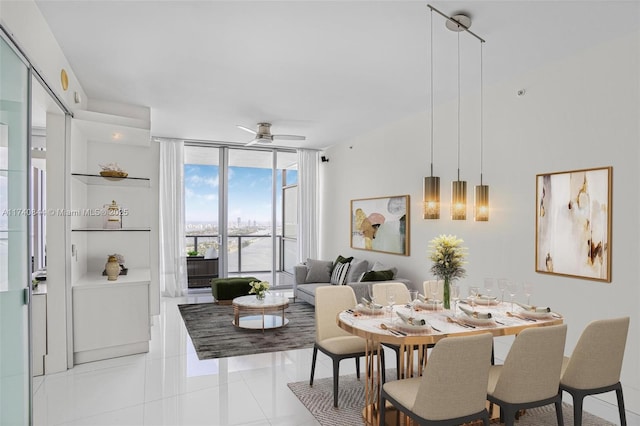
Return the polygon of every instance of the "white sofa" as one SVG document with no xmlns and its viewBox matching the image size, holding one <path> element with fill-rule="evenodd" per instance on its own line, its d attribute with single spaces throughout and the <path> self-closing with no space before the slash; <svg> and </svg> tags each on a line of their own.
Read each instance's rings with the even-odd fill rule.
<svg viewBox="0 0 640 426">
<path fill-rule="evenodd" d="M 353 287 L 358 302 L 363 297 L 368 297 L 368 287 L 373 284 L 381 282 L 402 282 L 411 290 L 423 291 L 422 286 L 415 286 L 409 279 L 395 277 L 395 268 L 387 268 L 378 262 L 370 265 L 368 261 L 361 259 L 352 259 L 349 263 L 349 267 L 344 284 Z M 294 266 L 294 280 L 293 289 L 295 301 L 302 300 L 310 304 L 315 305 L 315 289 L 322 286 L 335 285 L 340 285 L 331 283 L 331 273 L 337 262 L 313 260 L 309 258 L 306 263 Z M 371 271 L 382 272 L 383 274 L 387 271 L 394 271 L 394 276 L 388 279 L 373 281 L 360 281 L 363 274 Z M 318 266 L 326 269 L 323 271 L 313 270 Z M 325 271 L 329 268 L 329 272 Z"/>
</svg>

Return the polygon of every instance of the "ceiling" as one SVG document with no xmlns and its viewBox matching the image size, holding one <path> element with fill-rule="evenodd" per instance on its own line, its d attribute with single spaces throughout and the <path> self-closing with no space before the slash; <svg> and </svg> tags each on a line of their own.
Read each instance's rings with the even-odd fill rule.
<svg viewBox="0 0 640 426">
<path fill-rule="evenodd" d="M 257 122 L 272 122 L 272 133 L 306 135 L 307 141 L 277 141 L 278 146 L 322 148 L 341 143 L 402 118 L 427 111 L 429 104 L 429 76 L 430 14 L 425 1 L 266 1 L 130 1 L 74 1 L 36 0 L 88 97 L 151 107 L 153 136 L 239 143 L 251 141 L 252 135 L 235 127 L 241 125 L 255 129 Z M 474 20 L 470 29 L 486 40 L 483 50 L 485 86 L 509 79 L 517 84 L 516 76 L 590 46 L 639 29 L 639 1 L 435 1 L 430 4 L 449 15 L 464 11 Z M 457 95 L 457 34 L 445 29 L 444 18 L 434 14 L 433 25 L 435 103 L 451 99 Z M 461 94 L 479 90 L 480 42 L 464 32 L 460 37 Z"/>
</svg>

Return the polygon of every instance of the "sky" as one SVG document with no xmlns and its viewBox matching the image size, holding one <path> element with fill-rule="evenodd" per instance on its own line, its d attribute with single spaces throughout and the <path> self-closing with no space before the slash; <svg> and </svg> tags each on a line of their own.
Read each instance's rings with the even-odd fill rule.
<svg viewBox="0 0 640 426">
<path fill-rule="evenodd" d="M 237 223 L 237 218 L 241 218 L 242 224 L 255 221 L 259 224 L 271 222 L 271 169 L 243 167 L 229 167 L 229 210 L 228 217 L 230 222 Z M 185 195 L 185 220 L 186 224 L 195 222 L 218 223 L 218 197 L 219 191 L 218 166 L 211 165 L 185 164 L 184 169 Z M 281 171 L 277 170 L 278 186 L 280 183 Z M 280 195 L 278 191 L 276 203 L 280 204 Z"/>
</svg>

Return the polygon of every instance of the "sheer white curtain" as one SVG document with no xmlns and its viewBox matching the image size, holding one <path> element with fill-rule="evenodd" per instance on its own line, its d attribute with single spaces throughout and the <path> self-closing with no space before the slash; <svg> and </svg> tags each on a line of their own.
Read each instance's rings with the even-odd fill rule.
<svg viewBox="0 0 640 426">
<path fill-rule="evenodd" d="M 178 297 L 185 294 L 187 287 L 186 258 L 184 252 L 185 237 L 184 232 L 185 227 L 184 220 L 184 187 L 183 183 L 184 157 L 184 143 L 180 140 L 165 140 L 160 143 L 160 183 L 159 187 L 160 221 L 159 237 L 160 245 L 160 269 L 159 273 L 160 289 L 163 296 Z"/>
<path fill-rule="evenodd" d="M 319 196 L 318 192 L 319 169 L 318 165 L 319 161 L 319 152 L 311 150 L 298 149 L 298 200 L 298 262 L 304 262 L 308 258 L 316 259 L 318 255 L 319 237 Z"/>
</svg>

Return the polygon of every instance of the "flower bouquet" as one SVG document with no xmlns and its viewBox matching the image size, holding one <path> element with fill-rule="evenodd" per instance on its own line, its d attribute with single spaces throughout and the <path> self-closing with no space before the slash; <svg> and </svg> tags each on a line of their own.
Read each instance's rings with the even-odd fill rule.
<svg viewBox="0 0 640 426">
<path fill-rule="evenodd" d="M 444 305 L 445 309 L 450 309 L 450 298 L 449 294 L 451 281 L 466 276 L 466 271 L 463 266 L 466 262 L 467 248 L 462 245 L 464 241 L 452 235 L 445 235 L 443 234 L 431 240 L 429 258 L 434 262 L 431 268 L 431 272 L 440 279 L 444 280 Z"/>
<path fill-rule="evenodd" d="M 253 281 L 249 283 L 251 287 L 249 294 L 255 294 L 257 299 L 262 301 L 265 297 L 268 290 L 270 286 L 269 282 L 263 281 Z"/>
</svg>

